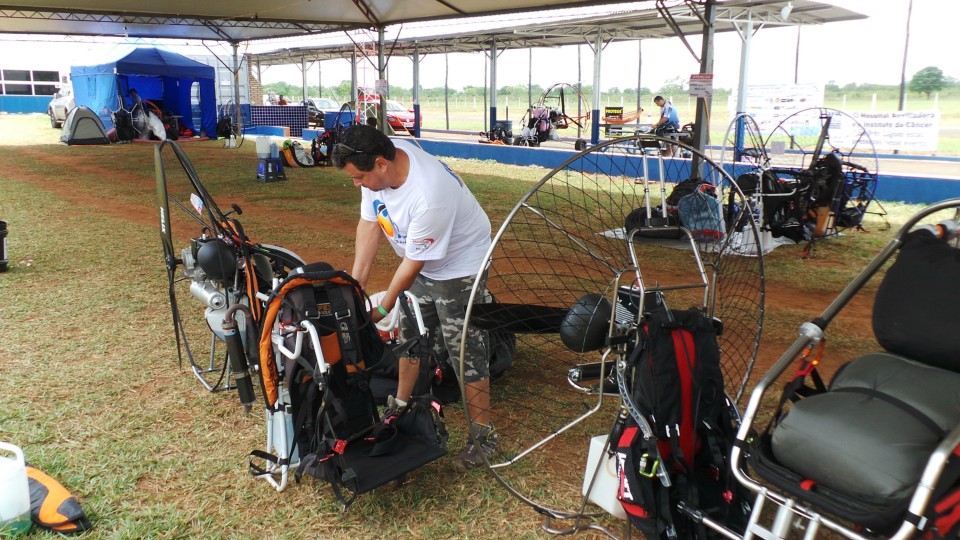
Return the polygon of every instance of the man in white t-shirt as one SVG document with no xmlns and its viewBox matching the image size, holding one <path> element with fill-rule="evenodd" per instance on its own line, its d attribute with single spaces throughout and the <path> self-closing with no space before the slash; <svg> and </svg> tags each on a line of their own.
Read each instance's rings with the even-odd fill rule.
<svg viewBox="0 0 960 540">
<path fill-rule="evenodd" d="M 491 226 L 488 217 L 463 181 L 439 160 L 408 141 L 393 141 L 372 126 L 358 125 L 345 130 L 331 154 L 334 164 L 352 178 L 355 186 L 362 188 L 361 214 L 356 233 L 356 250 L 352 274 L 365 288 L 380 244 L 386 239 L 402 259 L 381 302 L 370 312 L 374 322 L 379 321 L 394 307 L 401 292 L 407 290 L 417 297 L 427 328 L 439 326 L 451 362 L 465 385 L 469 416 L 473 422 L 474 439 L 453 461 L 454 468 L 462 472 L 480 465 L 495 452 L 499 438 L 490 421 L 490 403 L 489 360 L 485 332 L 468 327 L 462 374 L 460 364 L 465 311 L 474 282 L 491 244 Z M 387 416 L 406 405 L 420 369 L 417 360 L 404 358 L 400 362 L 400 374 L 396 398 L 389 398 Z"/>
</svg>

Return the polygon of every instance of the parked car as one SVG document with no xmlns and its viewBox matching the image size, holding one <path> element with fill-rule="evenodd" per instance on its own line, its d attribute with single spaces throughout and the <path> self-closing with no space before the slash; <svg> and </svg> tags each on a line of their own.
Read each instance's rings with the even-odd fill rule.
<svg viewBox="0 0 960 540">
<path fill-rule="evenodd" d="M 47 112 L 51 123 L 51 128 L 61 128 L 69 111 L 75 107 L 75 101 L 71 89 L 61 89 L 60 92 L 55 93 L 48 106 Z"/>
<path fill-rule="evenodd" d="M 387 100 L 386 104 L 387 118 L 388 123 L 396 130 L 411 130 L 414 128 L 415 114 L 413 109 L 408 109 L 398 102 L 393 100 Z M 422 128 L 422 113 L 420 119 L 420 125 Z"/>
<path fill-rule="evenodd" d="M 308 98 L 300 103 L 307 107 L 308 119 L 310 123 L 322 126 L 324 124 L 323 115 L 327 113 L 335 113 L 339 112 L 341 105 L 336 100 L 329 98 Z"/>
<path fill-rule="evenodd" d="M 392 128 L 396 131 L 405 131 L 412 130 L 414 126 L 414 113 L 413 109 L 409 109 L 398 102 L 394 100 L 386 100 L 387 121 Z M 360 95 L 361 104 L 373 107 L 373 115 L 379 110 L 379 97 L 374 94 L 369 94 L 365 93 Z M 419 119 L 421 128 L 423 124 L 422 112 Z"/>
</svg>

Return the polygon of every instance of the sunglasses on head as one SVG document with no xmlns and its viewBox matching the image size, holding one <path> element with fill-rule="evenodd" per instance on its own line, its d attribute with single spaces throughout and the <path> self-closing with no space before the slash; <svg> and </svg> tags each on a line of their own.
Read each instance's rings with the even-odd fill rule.
<svg viewBox="0 0 960 540">
<path fill-rule="evenodd" d="M 347 157 L 356 154 L 363 154 L 364 151 L 353 148 L 342 143 L 336 144 L 334 149 L 339 157 Z"/>
</svg>

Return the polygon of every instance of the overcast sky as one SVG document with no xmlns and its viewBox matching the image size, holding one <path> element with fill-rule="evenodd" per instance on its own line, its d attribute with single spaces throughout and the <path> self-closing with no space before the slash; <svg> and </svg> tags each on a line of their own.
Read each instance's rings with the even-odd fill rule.
<svg viewBox="0 0 960 540">
<path fill-rule="evenodd" d="M 899 84 L 903 58 L 908 0 L 829 0 L 834 4 L 868 16 L 867 20 L 835 23 L 818 27 L 800 28 L 798 83 L 864 83 Z M 604 49 L 601 65 L 601 87 L 636 88 L 638 77 L 638 54 L 642 52 L 641 86 L 657 89 L 669 80 L 685 80 L 700 68 L 678 38 L 645 40 L 639 48 L 637 42 L 614 42 Z M 906 73 L 908 78 L 923 67 L 938 66 L 948 76 L 960 79 L 960 59 L 953 44 L 960 15 L 960 0 L 914 0 Z M 72 41 L 55 43 L 22 42 L 17 36 L 0 36 L 0 67 L 68 70 L 70 65 L 83 65 L 107 55 L 115 45 Z M 753 36 L 749 69 L 749 84 L 793 83 L 798 34 L 797 28 L 762 28 Z M 544 87 L 560 82 L 592 84 L 593 53 L 586 45 L 578 47 L 533 50 L 532 81 Z M 737 33 L 727 32 L 715 36 L 714 86 L 733 89 L 737 84 L 742 42 Z M 479 86 L 484 85 L 484 54 L 450 54 L 450 87 Z M 527 50 L 505 51 L 498 58 L 497 86 L 527 84 L 530 54 Z M 306 82 L 315 86 L 321 79 L 325 87 L 349 79 L 349 63 L 342 59 L 309 66 Z M 445 62 L 443 54 L 421 57 L 421 87 L 443 87 Z M 412 86 L 412 61 L 397 57 L 389 63 L 390 84 L 408 88 Z M 298 84 L 303 80 L 298 66 L 274 66 L 262 70 L 263 83 L 282 81 Z M 210 54 L 206 47 L 178 42 L 169 47 L 184 54 Z M 359 72 L 359 83 L 372 86 L 377 72 L 367 63 Z M 248 49 L 285 46 L 271 41 Z M 690 37 L 693 47 L 699 52 L 699 36 Z M 229 58 L 229 48 L 213 48 Z M 531 15 L 517 21 L 529 24 Z"/>
</svg>

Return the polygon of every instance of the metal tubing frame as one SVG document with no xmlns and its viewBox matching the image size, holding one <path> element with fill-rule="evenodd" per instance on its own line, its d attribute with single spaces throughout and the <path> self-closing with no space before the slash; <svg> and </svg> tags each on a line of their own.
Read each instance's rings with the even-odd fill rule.
<svg viewBox="0 0 960 540">
<path fill-rule="evenodd" d="M 960 199 L 949 199 L 929 206 L 910 218 L 895 236 L 813 322 L 807 322 L 800 326 L 800 335 L 755 387 L 750 396 L 731 454 L 731 471 L 739 483 L 764 498 L 783 506 L 788 506 L 791 511 L 801 517 L 819 523 L 851 540 L 869 540 L 843 524 L 824 516 L 814 509 L 797 504 L 790 497 L 773 492 L 746 474 L 742 462 L 743 450 L 748 444 L 756 415 L 765 394 L 805 348 L 816 344 L 821 340 L 828 325 L 874 275 L 902 246 L 904 236 L 918 223 L 927 216 L 946 209 L 960 207 Z M 930 456 L 908 507 L 908 513 L 922 517 L 932 497 L 934 488 L 947 460 L 960 443 L 960 426 L 957 426 L 943 439 Z M 905 540 L 918 532 L 918 526 L 905 520 L 890 540 Z M 751 522 L 757 516 L 762 508 L 755 508 L 751 516 Z"/>
</svg>

